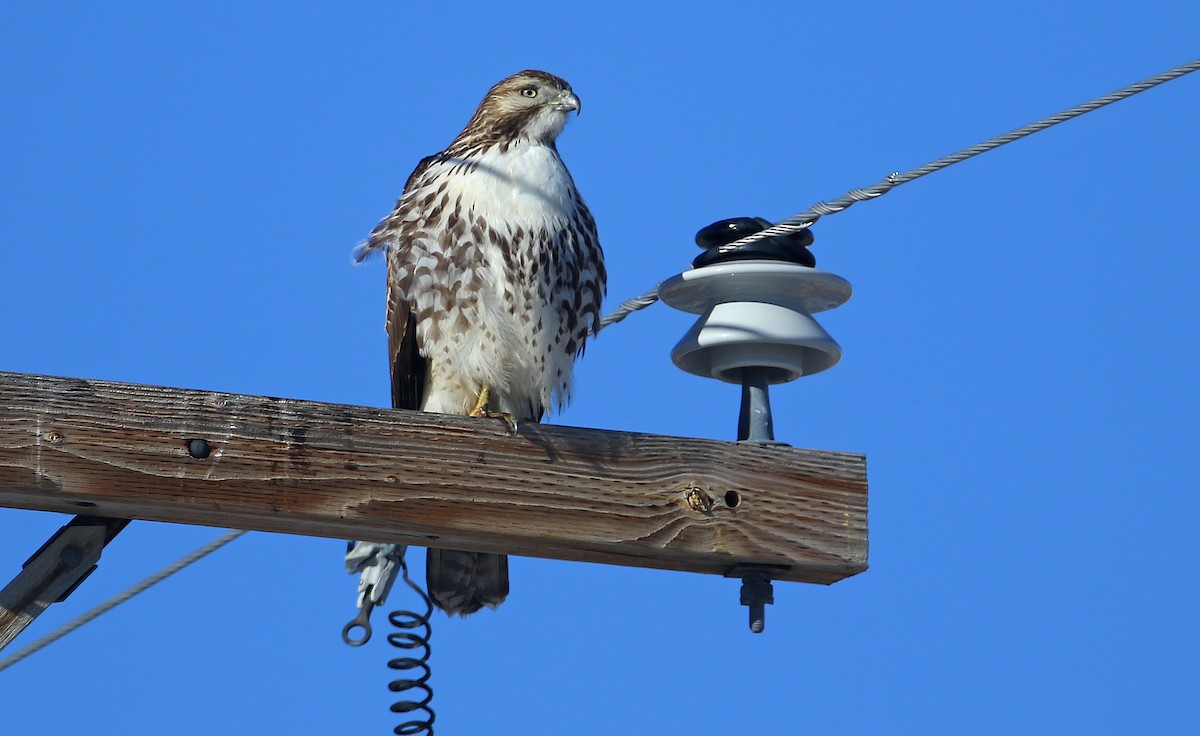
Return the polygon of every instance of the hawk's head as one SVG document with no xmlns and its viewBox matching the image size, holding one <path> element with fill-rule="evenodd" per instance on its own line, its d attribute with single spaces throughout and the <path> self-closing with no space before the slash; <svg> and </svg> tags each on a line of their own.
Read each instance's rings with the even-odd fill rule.
<svg viewBox="0 0 1200 736">
<path fill-rule="evenodd" d="M 564 126 L 569 112 L 580 110 L 580 102 L 566 81 L 544 71 L 526 70 L 506 78 L 493 86 L 479 106 L 459 139 L 480 136 L 500 142 L 509 142 L 521 138 L 551 145 Z"/>
</svg>

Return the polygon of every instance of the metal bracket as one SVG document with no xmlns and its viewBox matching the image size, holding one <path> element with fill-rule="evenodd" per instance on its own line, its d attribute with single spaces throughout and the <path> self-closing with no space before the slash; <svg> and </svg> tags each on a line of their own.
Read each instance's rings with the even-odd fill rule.
<svg viewBox="0 0 1200 736">
<path fill-rule="evenodd" d="M 402 545 L 366 542 L 351 543 L 345 558 L 348 573 L 359 575 L 357 607 L 359 614 L 343 628 L 342 637 L 346 644 L 359 647 L 369 641 L 372 635 L 370 616 L 375 607 L 384 603 L 393 585 L 400 573 L 406 546 Z M 363 636 L 356 638 L 352 635 L 355 628 L 362 628 Z"/>
</svg>

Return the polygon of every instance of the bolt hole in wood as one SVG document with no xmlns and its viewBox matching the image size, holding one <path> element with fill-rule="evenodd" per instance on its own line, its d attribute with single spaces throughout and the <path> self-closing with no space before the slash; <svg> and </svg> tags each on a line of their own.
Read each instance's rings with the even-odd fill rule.
<svg viewBox="0 0 1200 736">
<path fill-rule="evenodd" d="M 727 508 L 737 508 L 741 502 L 741 498 L 739 493 L 731 490 L 726 492 L 724 495 L 724 501 Z"/>
</svg>

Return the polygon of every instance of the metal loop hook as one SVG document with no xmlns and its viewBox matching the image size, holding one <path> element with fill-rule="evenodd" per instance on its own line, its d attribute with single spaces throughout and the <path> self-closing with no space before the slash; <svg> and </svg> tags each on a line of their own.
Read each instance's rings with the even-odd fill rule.
<svg viewBox="0 0 1200 736">
<path fill-rule="evenodd" d="M 342 635 L 343 641 L 350 646 L 361 646 L 370 640 L 373 632 L 369 619 L 375 603 L 369 599 L 364 601 L 358 615 L 343 628 Z M 354 638 L 351 632 L 356 628 L 361 628 L 363 632 L 362 638 Z"/>
</svg>

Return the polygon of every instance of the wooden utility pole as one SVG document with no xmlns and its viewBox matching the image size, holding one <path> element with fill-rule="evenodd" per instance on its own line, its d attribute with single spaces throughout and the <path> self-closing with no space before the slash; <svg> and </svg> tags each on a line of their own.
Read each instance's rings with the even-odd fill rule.
<svg viewBox="0 0 1200 736">
<path fill-rule="evenodd" d="M 772 579 L 828 584 L 867 569 L 865 457 L 853 454 L 523 423 L 511 437 L 502 421 L 99 381 L 0 373 L 0 507 L 388 542 L 720 574 L 747 566 L 770 566 Z"/>
</svg>

